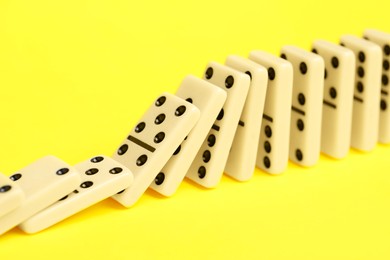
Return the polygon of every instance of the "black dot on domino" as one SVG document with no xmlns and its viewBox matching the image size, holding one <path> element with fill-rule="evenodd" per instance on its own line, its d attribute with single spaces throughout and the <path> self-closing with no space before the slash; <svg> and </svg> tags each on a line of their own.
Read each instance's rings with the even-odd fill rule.
<svg viewBox="0 0 390 260">
<path fill-rule="evenodd" d="M 282 53 L 280 56 L 281 58 L 287 60 L 287 58 L 286 54 Z"/>
<path fill-rule="evenodd" d="M 142 155 L 139 157 L 138 158 L 136 161 L 136 165 L 139 166 L 141 166 L 145 164 L 148 158 L 147 155 L 143 154 L 145 155 Z"/>
<path fill-rule="evenodd" d="M 390 65 L 390 64 L 388 60 L 384 60 L 383 63 L 383 69 L 387 71 L 388 69 L 389 71 Z"/>
<path fill-rule="evenodd" d="M 357 73 L 360 78 L 363 78 L 365 73 L 363 67 L 359 66 L 357 70 Z"/>
<path fill-rule="evenodd" d="M 304 105 L 305 103 L 305 98 L 304 94 L 300 93 L 299 93 L 298 97 L 298 101 L 300 105 Z"/>
<path fill-rule="evenodd" d="M 302 151 L 299 149 L 297 149 L 295 153 L 296 157 L 298 161 L 302 161 L 303 157 Z"/>
<path fill-rule="evenodd" d="M 155 143 L 159 143 L 163 141 L 165 137 L 165 133 L 163 132 L 159 132 L 159 133 L 155 135 L 154 140 Z"/>
<path fill-rule="evenodd" d="M 143 131 L 146 125 L 144 122 L 140 122 L 140 123 L 136 125 L 138 126 L 136 126 L 134 131 L 137 133 L 139 133 Z"/>
<path fill-rule="evenodd" d="M 275 70 L 271 67 L 268 69 L 268 77 L 270 80 L 274 80 L 276 76 Z"/>
<path fill-rule="evenodd" d="M 333 67 L 334 68 L 338 68 L 339 64 L 339 61 L 337 57 L 332 57 L 331 62 L 331 63 Z"/>
<path fill-rule="evenodd" d="M 82 188 L 89 188 L 89 187 L 93 186 L 93 182 L 91 181 L 87 181 L 83 182 L 80 186 Z"/>
<path fill-rule="evenodd" d="M 268 138 L 270 138 L 272 135 L 272 131 L 271 127 L 267 125 L 265 128 L 265 133 Z"/>
<path fill-rule="evenodd" d="M 385 45 L 384 48 L 384 52 L 386 56 L 389 56 L 390 54 L 390 45 Z"/>
<path fill-rule="evenodd" d="M 156 101 L 155 104 L 158 108 L 159 107 L 162 106 L 165 102 L 166 101 L 166 97 L 164 96 L 159 97 Z"/>
<path fill-rule="evenodd" d="M 209 150 L 208 150 L 204 151 L 204 152 L 202 156 L 203 161 L 206 163 L 207 163 L 209 162 L 211 158 L 211 154 Z"/>
<path fill-rule="evenodd" d="M 180 116 L 184 114 L 186 110 L 186 108 L 183 104 L 182 106 L 180 106 L 176 109 L 175 114 L 176 116 Z"/>
<path fill-rule="evenodd" d="M 110 170 L 109 171 L 110 174 L 118 174 L 122 172 L 124 170 L 120 167 L 115 167 Z"/>
<path fill-rule="evenodd" d="M 386 101 L 382 99 L 380 103 L 380 107 L 382 111 L 385 111 L 387 109 L 387 105 Z"/>
<path fill-rule="evenodd" d="M 229 75 L 225 80 L 225 86 L 228 90 L 229 89 L 234 85 L 234 80 L 233 76 Z"/>
<path fill-rule="evenodd" d="M 307 72 L 307 66 L 305 62 L 301 62 L 299 68 L 300 68 L 300 72 L 303 74 L 301 75 L 305 75 Z"/>
<path fill-rule="evenodd" d="M 312 50 L 313 53 L 318 54 L 318 52 L 314 47 Z"/>
<path fill-rule="evenodd" d="M 63 175 L 69 172 L 69 169 L 67 168 L 61 168 L 63 169 L 59 169 L 56 173 L 58 175 Z"/>
<path fill-rule="evenodd" d="M 207 69 L 205 73 L 205 78 L 207 79 L 211 79 L 213 75 L 213 69 L 214 68 L 211 67 L 207 68 Z"/>
<path fill-rule="evenodd" d="M 68 195 L 65 196 L 58 200 L 61 201 L 62 201 L 68 198 L 70 196 Z"/>
<path fill-rule="evenodd" d="M 252 75 L 250 71 L 246 71 L 245 74 L 249 75 L 249 76 L 252 81 Z"/>
<path fill-rule="evenodd" d="M 201 180 L 202 179 L 206 176 L 206 168 L 204 166 L 200 166 L 202 167 L 199 167 L 198 172 L 198 176 Z"/>
<path fill-rule="evenodd" d="M 126 153 L 128 149 L 128 145 L 127 144 L 123 144 L 117 151 L 118 156 L 119 155 L 122 155 Z"/>
<path fill-rule="evenodd" d="M 335 88 L 333 87 L 331 87 L 329 91 L 329 93 L 332 99 L 335 99 L 337 96 L 337 92 Z"/>
<path fill-rule="evenodd" d="M 16 181 L 20 179 L 22 176 L 22 174 L 18 173 L 15 174 L 9 177 L 12 181 Z"/>
<path fill-rule="evenodd" d="M 297 121 L 297 126 L 298 130 L 303 131 L 304 129 L 304 124 L 303 120 L 299 119 Z"/>
<path fill-rule="evenodd" d="M 271 144 L 267 141 L 265 141 L 264 146 L 264 150 L 268 153 L 272 152 L 271 151 Z"/>
<path fill-rule="evenodd" d="M 270 160 L 266 155 L 263 160 L 264 165 L 267 169 L 271 167 L 271 161 Z"/>
<path fill-rule="evenodd" d="M 362 82 L 358 81 L 357 84 L 357 90 L 360 94 L 361 93 L 364 91 L 364 87 Z"/>
<path fill-rule="evenodd" d="M 155 120 L 155 122 L 154 120 L 155 124 L 159 125 L 160 123 L 161 125 L 162 121 L 163 123 L 166 117 L 164 113 L 163 113 L 159 115 L 158 115 Z"/>
<path fill-rule="evenodd" d="M 365 60 L 365 56 L 364 52 L 360 51 L 358 54 L 358 57 L 359 61 L 363 63 Z"/>
<path fill-rule="evenodd" d="M 345 47 L 345 44 L 341 42 L 340 45 L 341 46 Z"/>
<path fill-rule="evenodd" d="M 90 161 L 93 163 L 98 163 L 104 160 L 105 159 L 101 156 L 99 156 L 92 158 Z"/>
<path fill-rule="evenodd" d="M 217 120 L 222 120 L 224 116 L 224 112 L 223 108 L 222 108 L 219 113 L 217 117 Z"/>
<path fill-rule="evenodd" d="M 385 86 L 387 86 L 389 82 L 389 80 L 387 76 L 388 75 L 382 75 L 382 84 Z"/>
<path fill-rule="evenodd" d="M 162 172 L 160 172 L 156 177 L 155 179 L 155 183 L 156 185 L 160 185 L 164 182 L 165 178 L 165 174 Z"/>
<path fill-rule="evenodd" d="M 173 155 L 177 155 L 181 150 L 181 145 L 179 145 L 173 154 Z"/>
<path fill-rule="evenodd" d="M 86 171 L 85 172 L 86 175 L 93 175 L 99 172 L 100 171 L 96 168 L 92 168 L 90 169 L 89 169 Z"/>
<path fill-rule="evenodd" d="M 209 147 L 213 147 L 215 145 L 216 139 L 215 135 L 212 134 L 208 136 L 207 142 Z"/>
<path fill-rule="evenodd" d="M 192 104 L 193 102 L 192 98 L 187 98 L 186 101 Z"/>
<path fill-rule="evenodd" d="M 0 193 L 4 193 L 7 192 L 13 188 L 9 185 L 5 185 L 1 187 L 0 188 Z"/>
</svg>

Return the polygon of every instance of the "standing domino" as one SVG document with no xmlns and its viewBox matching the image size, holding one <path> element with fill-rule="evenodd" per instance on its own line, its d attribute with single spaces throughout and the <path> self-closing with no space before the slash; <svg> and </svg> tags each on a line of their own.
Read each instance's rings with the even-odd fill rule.
<svg viewBox="0 0 390 260">
<path fill-rule="evenodd" d="M 195 182 L 207 188 L 215 187 L 219 182 L 222 176 L 233 140 L 248 91 L 250 82 L 249 76 L 245 74 L 233 69 L 214 62 L 210 62 L 207 67 L 204 77 L 206 80 L 227 91 L 227 99 L 216 120 L 196 156 L 186 176 Z"/>
<path fill-rule="evenodd" d="M 233 143 L 225 168 L 225 173 L 230 176 L 240 181 L 245 181 L 250 179 L 253 174 L 256 165 L 256 161 L 258 146 L 258 142 L 260 135 L 261 120 L 259 115 L 263 115 L 264 104 L 268 80 L 267 71 L 264 67 L 254 62 L 247 59 L 232 55 L 228 57 L 225 63 L 226 65 L 249 75 L 251 79 L 249 90 L 237 129 L 235 134 Z"/>
<path fill-rule="evenodd" d="M 390 102 L 390 91 L 389 87 L 390 69 L 390 34 L 382 32 L 375 30 L 366 30 L 364 33 L 364 37 L 368 40 L 377 44 L 382 48 L 383 52 L 382 75 L 381 81 L 382 81 L 381 97 L 380 104 L 379 134 L 378 137 L 379 142 L 384 143 L 390 143 L 390 111 L 388 106 Z"/>
<path fill-rule="evenodd" d="M 33 216 L 18 226 L 27 233 L 35 233 L 47 228 L 90 206 L 119 192 L 126 188 L 130 187 L 133 181 L 133 175 L 129 170 L 119 163 L 108 157 L 102 156 L 97 156 L 89 160 L 79 163 L 73 167 L 80 173 L 81 181 L 78 188 L 52 205 Z"/>
<path fill-rule="evenodd" d="M 59 159 L 53 156 L 46 156 L 31 164 L 21 170 L 17 173 L 10 176 L 10 179 L 16 182 L 24 192 L 25 198 L 21 206 L 8 214 L 0 218 L 0 235 L 4 233 L 55 202 L 71 192 L 80 184 L 80 177 L 78 173 L 75 169 Z"/>
<path fill-rule="evenodd" d="M 382 52 L 379 46 L 366 40 L 355 36 L 346 35 L 341 37 L 341 44 L 354 52 L 356 59 L 355 89 L 354 96 L 352 124 L 351 146 L 362 151 L 369 151 L 374 148 L 378 139 L 379 119 L 379 113 L 381 77 Z"/>
<path fill-rule="evenodd" d="M 322 40 L 318 40 L 313 43 L 313 52 L 318 54 L 324 59 L 325 65 L 325 76 L 323 98 L 322 118 L 321 141 L 321 151 L 332 157 L 340 159 L 346 156 L 350 147 L 351 132 L 352 112 L 353 88 L 355 71 L 355 58 L 352 51 L 338 45 Z"/>
<path fill-rule="evenodd" d="M 193 76 L 186 76 L 176 94 L 179 97 L 184 99 L 193 104 L 199 109 L 200 109 L 201 115 L 197 123 L 177 150 L 168 162 L 157 176 L 155 180 L 150 187 L 160 193 L 166 196 L 172 195 L 176 190 L 182 181 L 192 162 L 213 124 L 226 99 L 227 93 L 222 89 L 202 79 L 197 78 Z"/>
<path fill-rule="evenodd" d="M 268 72 L 268 84 L 266 97 L 259 141 L 259 145 L 257 157 L 257 166 L 265 171 L 269 173 L 276 174 L 283 172 L 287 166 L 288 160 L 291 110 L 291 103 L 293 79 L 293 69 L 291 63 L 283 59 L 262 51 L 252 51 L 249 56 L 250 59 L 260 64 L 266 68 Z"/>
<path fill-rule="evenodd" d="M 319 158 L 321 145 L 321 134 L 322 106 L 324 83 L 324 61 L 320 56 L 299 48 L 292 46 L 284 46 L 281 51 L 281 57 L 292 63 L 294 72 L 291 114 L 290 137 L 289 157 L 291 161 L 304 166 L 312 166 L 316 164 Z"/>
<path fill-rule="evenodd" d="M 15 183 L 7 177 L 0 173 L 0 217 L 7 214 L 8 213 L 20 206 L 22 202 L 24 199 L 24 195 L 22 189 Z"/>
<path fill-rule="evenodd" d="M 112 158 L 118 161 L 131 170 L 134 175 L 134 181 L 133 185 L 119 194 L 115 195 L 113 198 L 125 206 L 130 207 L 139 199 L 156 177 L 160 171 L 196 123 L 200 115 L 200 111 L 195 106 L 180 98 L 168 93 L 163 93 L 144 115 L 140 121 L 120 146 Z"/>
</svg>

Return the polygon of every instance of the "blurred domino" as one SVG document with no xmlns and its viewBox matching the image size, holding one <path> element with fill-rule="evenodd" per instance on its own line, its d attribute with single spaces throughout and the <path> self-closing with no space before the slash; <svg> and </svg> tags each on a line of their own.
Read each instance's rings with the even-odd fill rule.
<svg viewBox="0 0 390 260">
<path fill-rule="evenodd" d="M 245 181 L 250 179 L 253 174 L 256 165 L 256 161 L 258 146 L 258 142 L 260 135 L 261 122 L 260 117 L 263 113 L 268 78 L 267 71 L 264 67 L 250 60 L 232 55 L 227 58 L 225 63 L 226 65 L 249 75 L 251 79 L 249 90 L 237 129 L 235 134 L 234 139 L 225 168 L 225 173 L 230 176 L 240 181 Z"/>
<path fill-rule="evenodd" d="M 364 30 L 364 38 L 372 42 L 377 44 L 381 47 L 383 52 L 382 73 L 381 81 L 382 81 L 381 95 L 380 106 L 379 133 L 378 138 L 379 142 L 384 143 L 390 143 L 390 109 L 389 111 L 390 95 L 389 83 L 390 73 L 390 34 L 382 32 L 375 30 Z"/>
<path fill-rule="evenodd" d="M 262 51 L 252 51 L 249 56 L 250 59 L 263 66 L 268 70 L 268 84 L 264 110 L 262 117 L 261 129 L 256 163 L 259 168 L 269 173 L 276 174 L 282 173 L 287 167 L 289 151 L 289 143 L 291 111 L 291 105 L 293 78 L 293 69 L 291 63 L 283 59 Z"/>
<path fill-rule="evenodd" d="M 284 46 L 281 51 L 281 57 L 292 63 L 294 72 L 291 114 L 290 137 L 290 141 L 289 156 L 290 160 L 303 166 L 312 166 L 316 164 L 319 158 L 321 145 L 321 134 L 322 106 L 324 83 L 324 61 L 320 56 L 299 48 L 292 46 Z"/>
<path fill-rule="evenodd" d="M 102 156 L 97 156 L 73 166 L 79 172 L 81 179 L 78 188 L 52 205 L 33 216 L 18 226 L 27 233 L 36 233 L 53 225 L 86 208 L 91 206 L 131 186 L 133 179 L 132 173 L 125 167 L 116 161 L 108 157 Z"/>
<path fill-rule="evenodd" d="M 377 45 L 364 39 L 354 36 L 346 35 L 341 37 L 341 44 L 354 52 L 356 60 L 355 88 L 354 95 L 352 125 L 351 146 L 362 151 L 369 151 L 374 148 L 378 139 L 379 119 L 379 110 L 380 98 L 382 53 L 381 48 Z"/>
<path fill-rule="evenodd" d="M 17 183 L 23 191 L 25 195 L 25 199 L 20 207 L 0 218 L 0 235 L 4 233 L 55 202 L 71 192 L 80 184 L 80 177 L 77 171 L 72 167 L 54 156 L 47 156 L 42 158 L 22 169 L 17 173 L 13 174 L 10 179 Z"/>
<path fill-rule="evenodd" d="M 341 46 L 322 40 L 318 40 L 313 43 L 312 52 L 318 54 L 324 59 L 325 65 L 325 75 L 323 98 L 322 118 L 321 141 L 321 151 L 330 156 L 339 159 L 345 157 L 348 153 L 350 148 L 352 113 L 353 89 L 355 70 L 355 58 L 352 51 Z"/>
<path fill-rule="evenodd" d="M 112 158 L 118 161 L 128 168 L 134 175 L 134 181 L 133 185 L 119 194 L 112 197 L 126 207 L 132 206 L 142 195 L 174 153 L 196 123 L 200 115 L 199 109 L 185 100 L 168 93 L 163 93 L 146 112 L 139 122 L 120 146 Z"/>
<path fill-rule="evenodd" d="M 24 199 L 24 194 L 21 188 L 15 183 L 7 177 L 4 175 L 0 173 L 0 217 L 5 215 L 20 206 L 22 202 Z"/>
<path fill-rule="evenodd" d="M 216 120 L 196 156 L 186 176 L 195 182 L 205 187 L 210 188 L 215 187 L 219 182 L 222 176 L 233 140 L 248 91 L 250 82 L 249 76 L 245 74 L 233 69 L 214 62 L 210 62 L 207 67 L 204 77 L 206 80 L 227 91 L 227 99 Z"/>
<path fill-rule="evenodd" d="M 202 79 L 190 75 L 184 79 L 176 94 L 178 97 L 182 98 L 195 105 L 201 112 L 200 118 L 195 126 L 188 135 L 186 139 L 182 143 L 168 162 L 157 176 L 155 180 L 150 186 L 150 188 L 166 196 L 171 196 L 176 190 L 182 181 L 200 147 L 205 139 L 225 101 L 227 96 L 226 91 Z"/>
</svg>

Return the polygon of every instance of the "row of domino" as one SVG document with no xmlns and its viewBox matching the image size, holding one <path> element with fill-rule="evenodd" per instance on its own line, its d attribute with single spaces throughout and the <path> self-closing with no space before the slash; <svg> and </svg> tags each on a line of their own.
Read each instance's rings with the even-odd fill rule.
<svg viewBox="0 0 390 260">
<path fill-rule="evenodd" d="M 269 173 L 280 173 L 285 170 L 289 158 L 294 162 L 303 166 L 314 166 L 318 160 L 321 151 L 334 158 L 342 158 L 346 156 L 351 146 L 362 151 L 372 150 L 377 142 L 390 143 L 390 114 L 387 109 L 390 50 L 390 34 L 372 30 L 365 30 L 364 39 L 353 36 L 342 36 L 340 46 L 323 40 L 315 41 L 311 52 L 292 46 L 283 46 L 280 58 L 262 51 L 252 51 L 247 59 L 236 56 L 228 56 L 225 65 L 209 62 L 203 80 L 190 75 L 185 78 L 175 95 L 163 93 L 148 110 L 111 158 L 101 155 L 72 166 L 53 156 L 47 156 L 27 166 L 8 178 L 0 174 L 0 235 L 16 226 L 29 233 L 38 232 L 110 196 L 126 207 L 132 206 L 149 187 L 166 196 L 172 196 L 185 176 L 204 187 L 215 187 L 224 172 L 235 179 L 242 181 L 250 179 L 256 166 Z"/>
</svg>

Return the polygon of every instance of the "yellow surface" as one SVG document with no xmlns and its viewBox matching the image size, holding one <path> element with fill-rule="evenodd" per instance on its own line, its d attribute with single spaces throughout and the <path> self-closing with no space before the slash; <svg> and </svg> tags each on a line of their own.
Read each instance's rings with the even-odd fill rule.
<svg viewBox="0 0 390 260">
<path fill-rule="evenodd" d="M 79 0 L 57 1 L 38 1 L 0 0 L 0 120 L 1 124 L 0 147 L 0 171 L 10 174 L 41 156 L 52 153 L 73 164 L 99 153 L 110 155 L 156 96 L 163 91 L 174 92 L 184 76 L 190 73 L 200 76 L 208 60 L 223 61 L 228 54 L 247 55 L 252 49 L 260 49 L 276 53 L 286 43 L 308 48 L 313 40 L 319 38 L 335 41 L 344 33 L 360 35 L 364 29 L 370 27 L 390 32 L 388 1 L 369 1 L 364 4 L 356 1 L 235 1 L 233 5 L 225 1 L 85 1 Z M 217 189 L 206 190 L 185 181 L 174 197 L 166 199 L 149 190 L 133 208 L 125 209 L 112 200 L 105 201 L 37 235 L 27 235 L 15 228 L 0 238 L 0 254 L 2 259 L 99 259 L 106 256 L 112 259 L 311 259 L 390 259 L 389 241 L 390 233 L 390 165 L 390 146 L 379 145 L 372 153 L 364 154 L 352 151 L 346 159 L 338 162 L 323 156 L 316 168 L 304 169 L 291 164 L 282 176 L 270 176 L 257 169 L 250 182 L 240 183 L 224 177 Z"/>
</svg>

